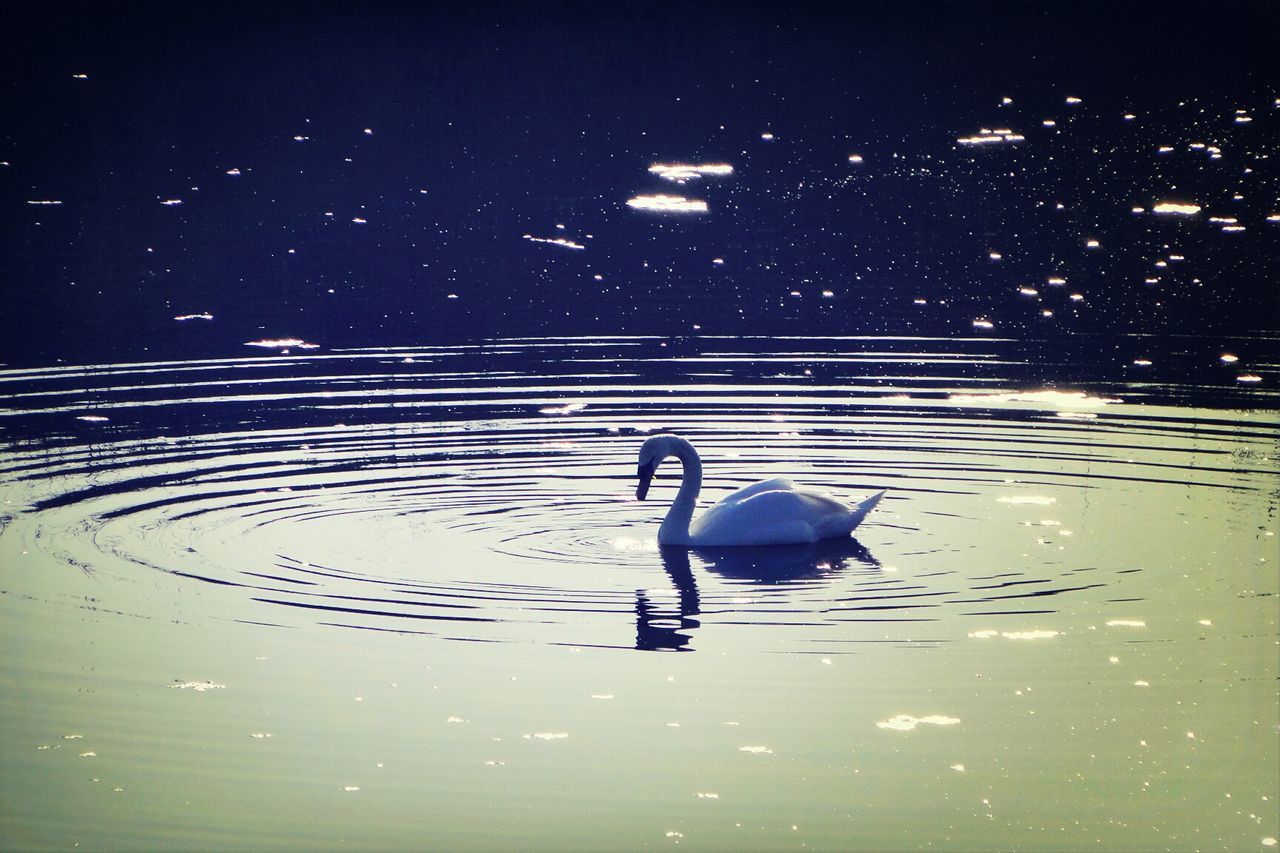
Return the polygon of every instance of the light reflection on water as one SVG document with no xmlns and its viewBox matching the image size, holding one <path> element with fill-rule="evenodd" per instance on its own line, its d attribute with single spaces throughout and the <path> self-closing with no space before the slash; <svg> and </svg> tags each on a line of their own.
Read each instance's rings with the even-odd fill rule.
<svg viewBox="0 0 1280 853">
<path fill-rule="evenodd" d="M 702 770 L 679 769 L 678 797 L 730 806 L 734 821 L 773 802 L 766 789 L 804 777 L 830 784 L 787 812 L 807 817 L 816 846 L 837 846 L 845 831 L 823 815 L 848 812 L 850 795 L 882 807 L 907 786 L 924 802 L 1018 800 L 1007 780 L 1044 769 L 1042 796 L 1063 797 L 1083 778 L 1098 791 L 1124 779 L 1170 821 L 1192 793 L 1145 784 L 1192 764 L 1220 798 L 1208 761 L 1234 770 L 1229 789 L 1260 815 L 1274 814 L 1274 765 L 1239 763 L 1274 738 L 1276 446 L 1280 422 L 1273 407 L 1225 409 L 1216 400 L 1271 402 L 1269 388 L 1159 389 L 1121 378 L 1064 389 L 1043 386 L 1013 342 L 892 339 L 497 340 L 482 345 L 294 353 L 277 357 L 3 371 L 5 639 L 30 651 L 4 671 L 62 731 L 36 716 L 6 729 L 6 749 L 48 752 L 63 731 L 81 731 L 114 794 L 137 792 L 140 769 L 101 730 L 102 712 L 145 720 L 181 709 L 220 731 L 232 706 L 236 744 L 219 758 L 226 778 L 314 773 L 327 790 L 369 799 L 418 796 L 427 784 L 380 762 L 397 751 L 444 767 L 499 802 L 516 789 L 471 773 L 512 774 L 526 799 L 539 767 L 593 790 L 600 749 L 643 769 L 625 786 L 640 804 L 665 795 L 661 765 L 694 749 Z M 759 478 L 786 476 L 852 500 L 882 487 L 890 493 L 853 539 L 794 548 L 659 549 L 654 538 L 677 472 L 662 472 L 647 503 L 632 501 L 636 452 L 645 435 L 661 429 L 689 436 L 704 455 L 707 500 Z M 66 672 L 68 647 L 128 636 L 107 654 L 116 682 Z M 723 838 L 722 818 L 673 808 L 685 843 Z M 653 822 L 631 804 L 619 847 L 648 843 Z M 315 758 L 328 732 L 353 715 L 338 739 L 362 761 Z M 102 691 L 78 717 L 57 689 Z M 1222 825 L 1215 837 L 1251 839 L 1258 825 Z M 450 734 L 420 734 L 426 709 Z M 901 830 L 900 809 L 881 823 L 882 840 Z M 288 768 L 262 764 L 271 748 L 290 754 Z M 372 728 L 350 705 L 382 708 Z M 990 828 L 947 836 L 973 842 Z M 752 845 L 780 844 L 767 830 Z"/>
<path fill-rule="evenodd" d="M 869 623 L 948 623 L 970 615 L 1055 614 L 1058 597 L 1119 590 L 1129 566 L 1093 567 L 1086 583 L 1069 560 L 1034 560 L 994 576 L 955 561 L 985 537 L 993 504 L 1073 506 L 1129 493 L 1117 483 L 1248 492 L 1246 469 L 1205 463 L 1272 434 L 1169 410 L 1147 416 L 1110 394 L 1056 389 L 1000 389 L 999 371 L 1013 363 L 996 352 L 940 352 L 892 341 L 846 343 L 843 351 L 732 352 L 717 340 L 698 352 L 667 354 L 664 341 L 626 340 L 607 343 L 571 341 L 499 342 L 484 348 L 375 351 L 289 359 L 138 365 L 12 374 L 12 421 L 30 424 L 94 419 L 110 428 L 16 448 L 8 467 L 36 512 L 18 515 L 76 566 L 134 577 L 141 568 L 227 589 L 234 619 L 420 632 L 455 638 L 621 646 L 626 615 L 633 615 L 637 649 L 694 649 L 689 630 L 714 624 L 771 626 L 736 641 L 852 643 Z M 768 476 L 790 475 L 851 500 L 885 486 L 890 496 L 853 541 L 802 548 L 658 552 L 652 541 L 661 507 L 626 500 L 640 437 L 661 428 L 695 439 L 708 459 L 708 496 Z M 1061 550 L 1073 526 L 1038 519 L 1034 545 Z M 912 569 L 885 571 L 879 553 Z M 1082 424 L 1071 418 L 1080 410 L 1103 415 Z"/>
</svg>

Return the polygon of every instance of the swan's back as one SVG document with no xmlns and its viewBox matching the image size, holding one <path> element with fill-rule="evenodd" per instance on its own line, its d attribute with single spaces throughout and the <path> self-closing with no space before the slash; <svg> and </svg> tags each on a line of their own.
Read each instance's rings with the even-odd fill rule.
<svg viewBox="0 0 1280 853">
<path fill-rule="evenodd" d="M 690 528 L 693 544 L 709 546 L 786 544 L 818 541 L 823 539 L 849 535 L 865 512 L 855 518 L 851 508 L 827 496 L 814 492 L 796 490 L 791 480 L 781 479 L 753 484 L 730 495 L 694 520 Z M 776 488 L 784 484 L 789 488 Z"/>
<path fill-rule="evenodd" d="M 716 508 L 724 505 L 738 503 L 747 498 L 762 492 L 771 491 L 798 491 L 795 483 L 788 478 L 783 477 L 756 482 L 732 492 L 717 503 Z"/>
</svg>

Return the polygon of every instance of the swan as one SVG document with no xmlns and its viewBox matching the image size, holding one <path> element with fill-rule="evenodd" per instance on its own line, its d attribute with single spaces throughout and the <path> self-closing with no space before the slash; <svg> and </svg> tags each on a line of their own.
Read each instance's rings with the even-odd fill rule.
<svg viewBox="0 0 1280 853">
<path fill-rule="evenodd" d="M 658 544 L 703 547 L 805 544 L 849 535 L 884 496 L 883 490 L 850 507 L 822 493 L 798 489 L 790 479 L 780 478 L 760 481 L 731 493 L 695 519 L 693 514 L 702 483 L 702 467 L 698 452 L 688 440 L 673 434 L 659 434 L 646 439 L 639 451 L 637 499 L 644 500 L 657 467 L 667 457 L 674 456 L 682 462 L 683 478 L 679 491 L 658 532 Z"/>
</svg>

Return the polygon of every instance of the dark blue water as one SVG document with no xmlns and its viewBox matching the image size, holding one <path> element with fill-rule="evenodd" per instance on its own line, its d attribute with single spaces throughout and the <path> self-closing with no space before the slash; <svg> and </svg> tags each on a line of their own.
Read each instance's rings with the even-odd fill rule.
<svg viewBox="0 0 1280 853">
<path fill-rule="evenodd" d="M 6 298 L 3 358 L 17 364 L 226 355 L 252 339 L 297 337 L 329 348 L 532 334 L 690 333 L 972 334 L 974 319 L 991 321 L 1000 336 L 1060 340 L 1101 333 L 1081 348 L 1106 364 L 1143 356 L 1105 337 L 1116 333 L 1271 334 L 1280 324 L 1274 268 L 1279 243 L 1276 86 L 1260 45 L 1271 14 L 1266 4 L 1235 4 L 1228 15 L 1202 5 L 1095 7 L 946 4 L 801 8 L 787 13 L 682 5 L 444 7 L 304 5 L 101 8 L 21 3 L 9 12 L 9 29 L 27 35 L 5 58 L 5 113 L 0 189 L 8 215 L 0 254 Z M 704 200 L 705 214 L 653 214 L 629 208 L 628 198 L 663 192 Z M 675 184 L 647 171 L 657 163 L 726 163 L 734 172 Z M 1021 142 L 961 145 L 982 129 L 1011 129 Z M 1196 216 L 1150 214 L 1160 200 L 1198 203 Z M 521 238 L 576 240 L 581 250 Z"/>
</svg>

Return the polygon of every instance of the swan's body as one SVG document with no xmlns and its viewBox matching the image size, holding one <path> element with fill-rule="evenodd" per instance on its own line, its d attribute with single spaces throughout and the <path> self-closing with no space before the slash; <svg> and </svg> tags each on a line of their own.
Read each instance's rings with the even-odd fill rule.
<svg viewBox="0 0 1280 853">
<path fill-rule="evenodd" d="M 853 506 L 848 506 L 822 493 L 798 489 L 790 479 L 778 478 L 757 482 L 731 493 L 695 519 L 693 515 L 702 481 L 702 467 L 697 451 L 690 442 L 676 435 L 658 435 L 647 439 L 640 451 L 638 499 L 644 499 L 654 472 L 664 458 L 675 455 L 683 464 L 683 479 L 678 494 L 659 530 L 658 544 L 703 547 L 803 544 L 849 535 L 882 498 L 883 490 Z"/>
</svg>

